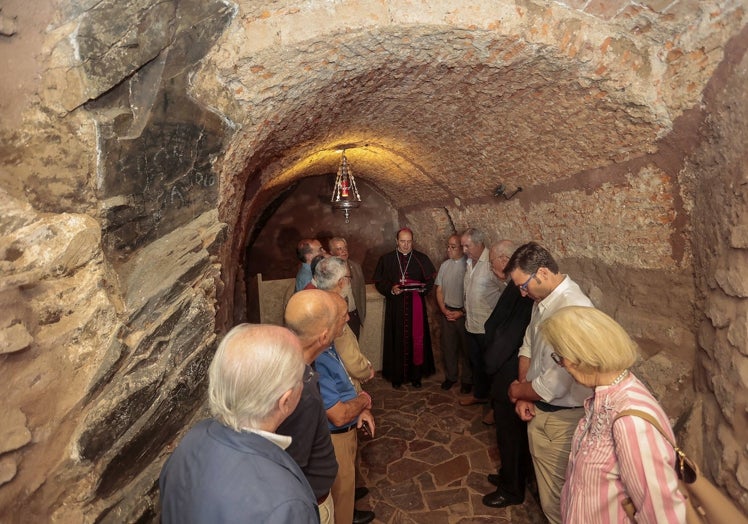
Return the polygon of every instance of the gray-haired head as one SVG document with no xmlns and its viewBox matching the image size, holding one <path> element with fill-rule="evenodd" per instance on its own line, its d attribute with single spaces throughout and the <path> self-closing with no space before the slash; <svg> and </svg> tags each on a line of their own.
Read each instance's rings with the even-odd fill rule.
<svg viewBox="0 0 748 524">
<path fill-rule="evenodd" d="M 517 245 L 513 241 L 504 239 L 494 244 L 490 249 L 490 258 L 506 257 L 507 261 L 509 260 L 516 249 Z"/>
<path fill-rule="evenodd" d="M 340 280 L 348 276 L 348 267 L 347 262 L 337 257 L 329 257 L 319 262 L 315 268 L 314 277 L 318 288 L 324 290 L 329 291 L 333 290 L 340 285 Z"/>
<path fill-rule="evenodd" d="M 243 324 L 233 328 L 221 341 L 209 369 L 209 379 L 208 394 L 211 413 L 221 423 L 237 431 L 247 428 L 257 428 L 270 418 L 278 407 L 278 401 L 285 392 L 297 386 L 302 379 L 305 368 L 300 341 L 291 331 L 280 326 Z"/>
<path fill-rule="evenodd" d="M 471 239 L 473 243 L 477 244 L 481 244 L 485 246 L 486 242 L 486 237 L 483 231 L 475 228 L 467 228 L 462 234 L 463 237 L 467 236 Z"/>
</svg>

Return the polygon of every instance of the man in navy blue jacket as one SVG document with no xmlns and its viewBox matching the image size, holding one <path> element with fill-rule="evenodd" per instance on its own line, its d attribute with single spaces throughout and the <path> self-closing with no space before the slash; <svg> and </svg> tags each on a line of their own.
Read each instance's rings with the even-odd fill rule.
<svg viewBox="0 0 748 524">
<path fill-rule="evenodd" d="M 209 405 L 214 418 L 200 422 L 188 432 L 162 469 L 159 483 L 163 523 L 221 523 L 244 522 L 317 524 L 319 520 L 315 496 L 301 469 L 285 451 L 292 438 L 276 434 L 275 430 L 297 406 L 307 376 L 300 343 L 297 337 L 287 329 L 275 326 L 242 324 L 229 332 L 219 346 L 209 370 Z"/>
</svg>

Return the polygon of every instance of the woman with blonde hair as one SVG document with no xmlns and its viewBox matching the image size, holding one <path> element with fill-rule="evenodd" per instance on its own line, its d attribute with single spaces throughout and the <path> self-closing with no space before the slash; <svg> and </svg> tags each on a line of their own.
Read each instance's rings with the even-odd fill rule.
<svg viewBox="0 0 748 524">
<path fill-rule="evenodd" d="M 661 406 L 644 385 L 627 369 L 637 361 L 637 346 L 619 324 L 606 314 L 594 308 L 572 306 L 561 309 L 541 325 L 540 330 L 554 350 L 552 356 L 556 363 L 566 369 L 576 381 L 594 390 L 593 396 L 585 401 L 585 413 L 575 432 L 561 500 L 561 510 L 564 522 L 589 524 L 629 522 L 622 503 L 629 497 L 637 510 L 637 522 L 654 523 L 685 523 L 685 506 L 674 467 L 675 451 L 652 424 L 636 416 L 615 417 L 624 410 L 635 409 L 651 414 L 674 441 L 670 423 Z"/>
</svg>

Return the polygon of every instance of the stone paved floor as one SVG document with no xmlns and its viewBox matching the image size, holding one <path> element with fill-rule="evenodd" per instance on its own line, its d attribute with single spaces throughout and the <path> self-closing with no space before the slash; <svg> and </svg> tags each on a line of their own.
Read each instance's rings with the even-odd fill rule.
<svg viewBox="0 0 748 524">
<path fill-rule="evenodd" d="M 524 504 L 501 509 L 486 508 L 481 501 L 483 495 L 496 489 L 486 480 L 487 473 L 495 473 L 499 460 L 494 427 L 481 423 L 484 406 L 458 406 L 459 388 L 456 384 L 448 393 L 440 389 L 441 375 L 436 375 L 424 381 L 421 390 L 408 385 L 396 390 L 379 375 L 364 387 L 373 397 L 376 434 L 374 439 L 359 433 L 362 481 L 370 490 L 370 494 L 356 503 L 358 509 L 374 509 L 377 516 L 374 522 L 398 524 L 417 523 L 442 524 L 500 522 L 523 524 L 541 524 L 546 522 L 535 498 L 528 491 Z"/>
</svg>

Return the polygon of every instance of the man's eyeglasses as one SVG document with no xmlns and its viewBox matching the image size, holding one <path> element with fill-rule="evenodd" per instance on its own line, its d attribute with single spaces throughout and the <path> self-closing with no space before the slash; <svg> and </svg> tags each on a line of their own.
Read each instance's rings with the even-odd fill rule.
<svg viewBox="0 0 748 524">
<path fill-rule="evenodd" d="M 528 293 L 529 284 L 532 279 L 536 277 L 536 272 L 533 272 L 530 276 L 524 283 L 519 286 L 519 289 L 523 292 Z"/>
<path fill-rule="evenodd" d="M 551 356 L 552 358 L 556 364 L 563 367 L 562 358 L 557 353 L 553 352 L 552 351 Z"/>
</svg>

